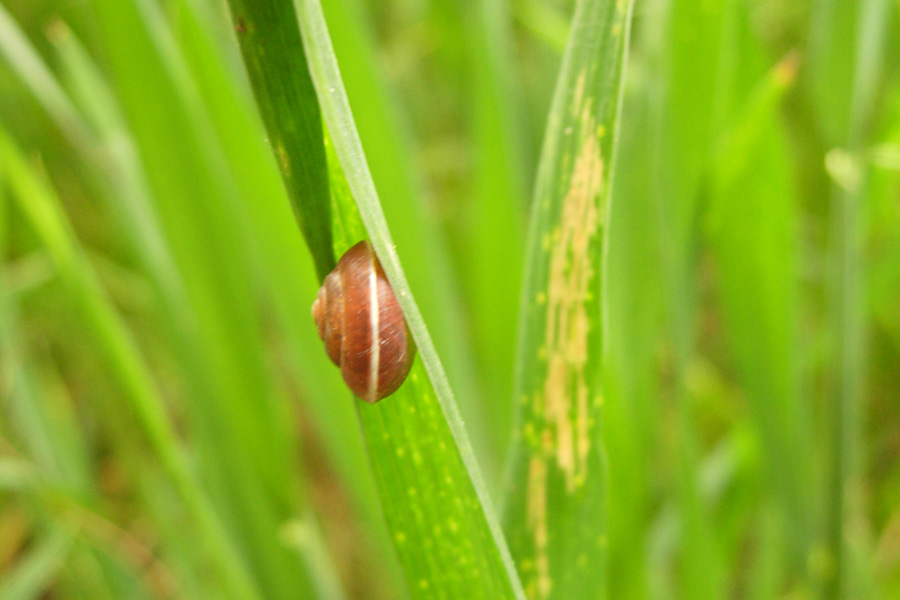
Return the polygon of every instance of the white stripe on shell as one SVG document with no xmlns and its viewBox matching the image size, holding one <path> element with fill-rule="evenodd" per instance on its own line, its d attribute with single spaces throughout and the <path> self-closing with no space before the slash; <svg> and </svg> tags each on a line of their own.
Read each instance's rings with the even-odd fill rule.
<svg viewBox="0 0 900 600">
<path fill-rule="evenodd" d="M 371 337 L 369 377 L 367 396 L 367 401 L 372 402 L 376 401 L 379 374 L 380 352 L 380 337 L 378 291 L 377 278 L 376 259 L 373 248 L 367 244 L 369 252 L 370 323 Z"/>
</svg>

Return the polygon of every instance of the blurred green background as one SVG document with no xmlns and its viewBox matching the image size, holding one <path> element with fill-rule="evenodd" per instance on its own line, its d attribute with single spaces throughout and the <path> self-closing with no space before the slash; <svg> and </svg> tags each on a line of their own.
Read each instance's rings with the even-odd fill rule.
<svg viewBox="0 0 900 600">
<path fill-rule="evenodd" d="M 318 286 L 250 93 L 226 6 L 219 0 L 0 0 L 0 598 L 242 598 L 255 588 L 266 598 L 402 598 L 406 594 L 381 514 L 351 398 L 320 346 L 308 310 Z M 636 0 L 608 234 L 603 437 L 609 468 L 609 598 L 900 598 L 900 2 L 890 0 Z M 574 2 L 560 0 L 328 0 L 324 8 L 358 128 L 404 269 L 446 367 L 496 504 L 513 422 L 512 378 L 526 227 L 539 151 Z"/>
</svg>

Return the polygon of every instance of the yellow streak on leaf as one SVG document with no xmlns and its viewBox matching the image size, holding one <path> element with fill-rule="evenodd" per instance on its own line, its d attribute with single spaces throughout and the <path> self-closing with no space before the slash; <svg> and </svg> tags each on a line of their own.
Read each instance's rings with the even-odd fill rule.
<svg viewBox="0 0 900 600">
<path fill-rule="evenodd" d="M 582 106 L 584 99 L 584 92 L 586 81 L 586 72 L 583 71 L 578 78 L 575 88 L 573 98 L 572 104 L 574 107 L 578 107 Z"/>
<path fill-rule="evenodd" d="M 281 165 L 282 171 L 285 176 L 289 176 L 291 174 L 290 161 L 286 150 L 284 146 L 280 141 L 276 145 L 276 151 L 280 165 Z"/>
<path fill-rule="evenodd" d="M 560 226 L 554 233 L 554 242 L 551 247 L 547 302 L 547 317 L 544 346 L 547 359 L 547 374 L 543 389 L 546 422 L 556 433 L 556 461 L 566 477 L 567 487 L 570 491 L 583 479 L 590 442 L 588 431 L 588 391 L 585 375 L 588 353 L 588 336 L 590 325 L 586 303 L 597 300 L 590 295 L 590 284 L 597 274 L 591 250 L 591 241 L 599 229 L 601 214 L 598 200 L 603 186 L 604 166 L 589 98 L 583 98 L 581 76 L 574 97 L 584 103 L 575 109 L 580 111 L 581 129 L 584 133 L 573 166 L 568 190 L 564 199 Z"/>
<path fill-rule="evenodd" d="M 552 585 L 549 569 L 549 559 L 547 550 L 548 538 L 546 482 L 546 465 L 542 456 L 533 456 L 530 460 L 527 499 L 527 524 L 534 531 L 535 547 L 535 553 L 536 589 L 529 593 L 529 598 L 546 598 L 549 594 Z"/>
</svg>

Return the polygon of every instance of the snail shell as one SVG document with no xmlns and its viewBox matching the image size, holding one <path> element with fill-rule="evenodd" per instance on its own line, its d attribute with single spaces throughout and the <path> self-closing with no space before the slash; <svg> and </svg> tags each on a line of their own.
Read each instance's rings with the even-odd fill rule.
<svg viewBox="0 0 900 600">
<path fill-rule="evenodd" d="M 361 241 L 347 251 L 334 269 L 325 279 L 312 306 L 312 314 L 330 359 L 340 367 L 344 381 L 355 395 L 369 403 L 373 403 L 395 392 L 407 377 L 416 350 L 399 305 L 391 287 L 371 246 L 367 241 Z"/>
</svg>

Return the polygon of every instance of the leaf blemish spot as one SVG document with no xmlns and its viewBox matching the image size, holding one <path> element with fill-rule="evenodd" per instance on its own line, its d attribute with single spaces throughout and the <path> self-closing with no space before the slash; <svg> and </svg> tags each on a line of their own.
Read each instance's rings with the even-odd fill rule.
<svg viewBox="0 0 900 600">
<path fill-rule="evenodd" d="M 593 133 L 599 131 L 590 108 L 590 99 L 584 99 L 584 74 L 581 74 L 574 95 L 576 105 L 584 104 L 580 118 L 585 125 L 586 135 L 578 148 L 562 207 L 560 226 L 553 231 L 554 244 L 551 249 L 547 293 L 547 319 L 544 338 L 548 367 L 543 389 L 546 423 L 555 427 L 557 463 L 565 474 L 568 488 L 573 489 L 575 478 L 586 466 L 586 458 L 590 445 L 588 421 L 588 388 L 585 374 L 588 356 L 588 338 L 591 327 L 587 306 L 592 300 L 591 284 L 596 276 L 593 241 L 601 225 L 600 199 L 604 183 L 604 164 L 598 139 Z"/>
<path fill-rule="evenodd" d="M 285 176 L 289 176 L 291 172 L 290 165 L 290 161 L 283 143 L 279 141 L 276 145 L 276 152 L 278 156 L 279 163 Z"/>
</svg>

